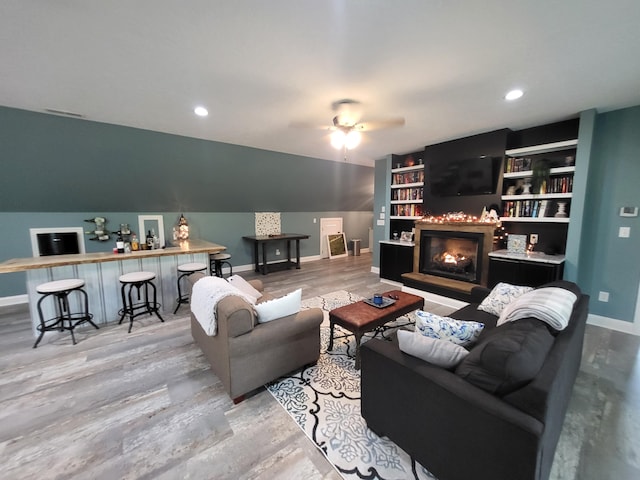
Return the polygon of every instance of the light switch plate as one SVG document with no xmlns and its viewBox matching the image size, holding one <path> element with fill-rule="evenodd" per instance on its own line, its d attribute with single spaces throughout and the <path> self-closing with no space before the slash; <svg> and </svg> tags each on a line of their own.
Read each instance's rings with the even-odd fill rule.
<svg viewBox="0 0 640 480">
<path fill-rule="evenodd" d="M 622 238 L 629 238 L 630 236 L 630 227 L 620 227 L 619 230 L 619 237 Z"/>
</svg>

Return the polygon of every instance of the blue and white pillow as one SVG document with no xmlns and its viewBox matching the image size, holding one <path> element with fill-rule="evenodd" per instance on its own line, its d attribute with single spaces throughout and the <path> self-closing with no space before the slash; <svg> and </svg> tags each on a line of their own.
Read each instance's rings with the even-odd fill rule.
<svg viewBox="0 0 640 480">
<path fill-rule="evenodd" d="M 479 322 L 458 320 L 447 317 L 442 317 L 432 313 L 419 310 L 416 313 L 416 330 L 425 336 L 430 338 L 447 340 L 459 345 L 465 346 L 475 342 L 484 328 L 484 324 Z"/>
<path fill-rule="evenodd" d="M 501 314 L 504 308 L 514 300 L 524 294 L 533 290 L 533 287 L 513 285 L 507 283 L 501 282 L 496 284 L 490 293 L 480 304 L 477 309 L 494 315 L 499 317 Z"/>
</svg>

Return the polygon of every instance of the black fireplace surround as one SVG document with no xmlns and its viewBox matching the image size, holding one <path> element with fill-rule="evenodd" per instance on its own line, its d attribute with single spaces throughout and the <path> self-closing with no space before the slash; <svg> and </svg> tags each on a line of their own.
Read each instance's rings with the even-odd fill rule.
<svg viewBox="0 0 640 480">
<path fill-rule="evenodd" d="M 420 249 L 419 272 L 425 274 L 438 276 L 478 284 L 481 280 L 484 234 L 475 232 L 423 230 L 420 233 Z"/>
</svg>

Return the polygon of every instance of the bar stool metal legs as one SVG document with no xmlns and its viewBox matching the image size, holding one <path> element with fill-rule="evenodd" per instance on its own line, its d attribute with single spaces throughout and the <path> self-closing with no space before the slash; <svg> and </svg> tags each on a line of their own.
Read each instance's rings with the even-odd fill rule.
<svg viewBox="0 0 640 480">
<path fill-rule="evenodd" d="M 203 263 L 197 263 L 193 263 L 183 264 L 178 266 L 178 272 L 181 273 L 178 277 L 177 281 L 178 297 L 176 301 L 177 303 L 176 307 L 173 313 L 176 314 L 179 308 L 183 304 L 189 304 L 189 294 L 183 294 L 181 288 L 181 282 L 182 278 L 187 277 L 198 271 L 204 271 L 207 269 L 207 265 Z"/>
<path fill-rule="evenodd" d="M 226 265 L 229 269 L 229 276 L 233 276 L 232 264 L 228 261 L 231 257 L 231 255 L 227 253 L 218 253 L 214 254 L 210 254 L 210 259 L 212 275 L 224 278 L 223 270 L 223 266 Z"/>
<path fill-rule="evenodd" d="M 121 324 L 125 317 L 129 316 L 129 326 L 128 333 L 131 332 L 134 318 L 140 315 L 147 314 L 151 315 L 154 314 L 163 322 L 165 322 L 159 313 L 160 305 L 157 301 L 157 294 L 155 285 L 152 281 L 155 277 L 154 272 L 146 272 L 142 271 L 125 274 L 119 277 L 121 284 L 121 293 L 123 308 L 119 311 L 120 317 L 119 324 Z M 137 295 L 136 304 L 131 293 L 135 287 Z M 149 299 L 149 288 L 153 293 L 153 298 Z M 143 298 L 141 298 L 141 289 L 143 292 Z M 125 295 L 125 291 L 128 286 L 128 291 Z"/>
<path fill-rule="evenodd" d="M 39 335 L 33 347 L 36 348 L 47 331 L 62 331 L 67 330 L 70 332 L 73 344 L 76 344 L 74 329 L 79 325 L 85 322 L 89 322 L 94 328 L 99 329 L 99 327 L 92 321 L 93 315 L 89 312 L 87 292 L 82 288 L 85 283 L 83 279 L 67 279 L 49 282 L 40 285 L 36 288 L 37 292 L 44 295 L 37 301 L 37 307 L 40 323 L 37 327 Z M 46 320 L 42 305 L 43 301 L 51 296 L 55 297 L 56 316 Z M 79 312 L 72 312 L 69 303 L 69 295 L 75 292 L 78 296 L 79 294 L 82 308 Z"/>
</svg>

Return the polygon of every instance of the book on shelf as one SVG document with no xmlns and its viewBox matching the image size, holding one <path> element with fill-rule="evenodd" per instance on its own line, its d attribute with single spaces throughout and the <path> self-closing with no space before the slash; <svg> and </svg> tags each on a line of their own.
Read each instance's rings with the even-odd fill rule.
<svg viewBox="0 0 640 480">
<path fill-rule="evenodd" d="M 542 218 L 545 217 L 546 213 L 547 206 L 548 204 L 548 200 L 541 200 L 540 202 L 539 211 L 537 216 L 538 218 Z"/>
<path fill-rule="evenodd" d="M 512 173 L 526 171 L 531 170 L 532 159 L 529 157 L 522 157 L 524 158 L 516 157 L 508 157 L 506 164 L 505 173 Z"/>
</svg>

